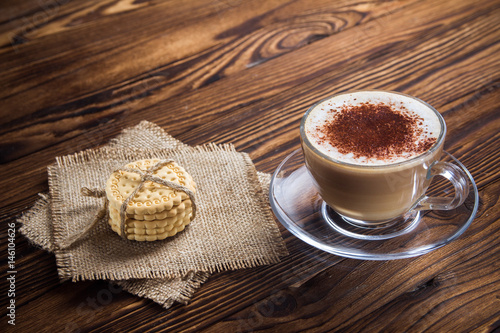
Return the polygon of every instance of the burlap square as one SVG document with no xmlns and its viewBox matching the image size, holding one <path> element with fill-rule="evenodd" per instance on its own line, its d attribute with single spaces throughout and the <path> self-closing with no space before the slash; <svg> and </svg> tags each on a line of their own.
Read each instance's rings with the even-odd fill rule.
<svg viewBox="0 0 500 333">
<path fill-rule="evenodd" d="M 255 168 L 247 155 L 236 152 L 231 146 L 211 146 L 167 150 L 143 150 L 106 148 L 88 151 L 56 159 L 58 164 L 48 167 L 52 201 L 52 216 L 54 227 L 54 242 L 57 247 L 74 234 L 85 228 L 101 208 L 103 200 L 80 195 L 81 187 L 103 188 L 110 173 L 117 168 L 137 159 L 152 158 L 173 158 L 191 174 L 197 183 L 197 198 L 198 212 L 197 217 L 183 233 L 164 241 L 150 242 L 137 242 L 121 239 L 110 229 L 105 218 L 94 228 L 85 239 L 66 249 L 55 249 L 59 274 L 62 279 L 110 279 L 114 280 L 148 278 L 182 277 L 191 272 L 201 271 L 210 272 L 251 267 L 278 262 L 280 256 L 284 254 L 284 247 L 278 230 L 263 196 Z"/>
<path fill-rule="evenodd" d="M 154 279 L 135 279 L 118 282 L 124 289 L 134 294 L 151 299 L 167 308 L 175 301 L 185 303 L 191 298 L 194 292 L 210 275 L 205 272 L 199 271 L 197 272 L 191 272 L 187 277 L 183 278 L 164 279 L 160 278 Z M 21 224 L 20 231 L 34 243 L 50 251 L 54 250 L 54 241 L 50 208 L 51 199 L 46 195 L 41 195 L 42 197 L 34 206 L 18 220 Z M 123 147 L 140 145 L 145 148 L 187 147 L 185 145 L 171 137 L 160 128 L 151 123 L 145 121 L 132 128 L 124 130 L 122 134 L 112 141 L 108 146 L 119 147 Z M 263 188 L 267 189 L 269 184 L 270 175 L 259 173 L 259 178 Z M 282 248 L 281 249 L 282 255 L 286 254 L 286 249 L 281 241 Z M 267 194 L 267 190 L 263 193 Z"/>
<path fill-rule="evenodd" d="M 182 147 L 174 149 L 126 149 L 106 147 L 57 158 L 56 163 L 48 168 L 52 205 L 52 218 L 54 226 L 54 243 L 59 275 L 63 279 L 81 280 L 88 279 L 107 279 L 118 280 L 152 278 L 169 278 L 182 277 L 189 273 L 201 271 L 210 273 L 218 271 L 253 267 L 259 265 L 276 263 L 287 252 L 266 200 L 253 163 L 247 154 L 238 152 L 230 145 L 217 146 L 213 144 L 199 147 Z M 104 219 L 92 229 L 86 238 L 67 249 L 59 248 L 68 238 L 84 229 L 102 207 L 103 200 L 80 195 L 81 187 L 103 188 L 108 177 L 114 170 L 132 161 L 145 158 L 173 158 L 188 171 L 197 183 L 197 217 L 183 232 L 172 238 L 155 242 L 136 242 L 122 239 L 112 231 Z"/>
</svg>

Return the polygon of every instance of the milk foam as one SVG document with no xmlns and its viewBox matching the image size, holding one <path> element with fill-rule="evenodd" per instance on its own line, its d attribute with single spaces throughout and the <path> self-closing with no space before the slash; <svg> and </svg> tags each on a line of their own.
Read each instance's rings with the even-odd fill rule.
<svg viewBox="0 0 500 333">
<path fill-rule="evenodd" d="M 317 128 L 332 120 L 332 112 L 338 111 L 343 105 L 359 105 L 363 103 L 378 104 L 383 103 L 391 106 L 392 110 L 399 111 L 404 110 L 423 119 L 421 127 L 423 130 L 421 136 L 416 138 L 416 141 L 431 137 L 438 139 L 441 131 L 440 119 L 432 109 L 427 105 L 411 97 L 395 93 L 375 91 L 362 91 L 338 95 L 330 99 L 324 101 L 315 106 L 308 114 L 304 124 L 304 130 L 305 134 L 313 146 L 321 152 L 333 159 L 352 164 L 367 165 L 380 165 L 398 163 L 419 155 L 414 153 L 407 153 L 389 158 L 379 158 L 355 157 L 352 153 L 346 154 L 342 154 L 326 140 L 322 140 L 324 135 L 317 130 Z"/>
</svg>

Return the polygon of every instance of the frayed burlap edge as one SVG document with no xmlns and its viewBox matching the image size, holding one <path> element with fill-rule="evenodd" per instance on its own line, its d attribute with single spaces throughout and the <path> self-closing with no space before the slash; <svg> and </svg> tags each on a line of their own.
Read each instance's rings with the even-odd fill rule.
<svg viewBox="0 0 500 333">
<path fill-rule="evenodd" d="M 118 148 L 131 147 L 137 145 L 151 149 L 164 149 L 166 148 L 171 149 L 185 147 L 189 147 L 189 146 L 176 139 L 163 130 L 163 129 L 154 123 L 144 120 L 135 126 L 123 129 L 121 133 L 111 140 L 107 145 L 109 147 Z M 152 134 L 155 138 L 153 142 L 148 134 Z M 147 136 L 143 136 L 147 134 Z"/>
<path fill-rule="evenodd" d="M 174 302 L 178 302 L 182 304 L 188 304 L 194 294 L 211 275 L 207 272 L 200 272 L 202 271 L 191 274 L 187 279 L 166 280 L 160 279 L 139 279 L 118 281 L 118 284 L 126 291 L 137 296 L 149 299 L 159 304 L 168 309 L 172 306 Z M 182 284 L 182 288 L 175 288 L 176 284 Z M 166 281 L 170 282 L 167 284 L 164 282 Z"/>
<path fill-rule="evenodd" d="M 33 229 L 29 227 L 29 221 L 35 219 L 51 219 L 50 208 L 52 202 L 48 193 L 39 193 L 40 198 L 36 201 L 32 207 L 17 218 L 17 222 L 20 226 L 18 231 L 25 236 L 32 245 L 39 247 L 49 252 L 53 252 L 54 248 L 54 241 L 53 236 L 52 223 L 47 223 L 47 230 L 42 231 Z"/>
</svg>

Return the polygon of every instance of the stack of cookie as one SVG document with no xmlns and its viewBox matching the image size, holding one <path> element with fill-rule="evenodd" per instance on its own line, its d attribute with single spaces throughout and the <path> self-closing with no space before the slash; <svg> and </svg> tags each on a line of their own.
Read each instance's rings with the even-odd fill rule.
<svg viewBox="0 0 500 333">
<path fill-rule="evenodd" d="M 164 239 L 175 235 L 184 229 L 191 221 L 193 216 L 191 199 L 186 193 L 151 181 L 146 181 L 140 189 L 128 203 L 126 208 L 125 235 L 126 239 L 141 241 L 152 241 Z M 134 191 L 140 185 L 141 179 L 139 174 L 120 170 L 111 174 L 106 185 L 106 195 L 109 202 L 109 223 L 113 231 L 121 235 L 121 222 L 120 211 L 123 203 Z M 191 176 L 181 167 L 174 162 L 170 162 L 155 170 L 153 175 L 165 180 L 184 186 L 194 192 L 196 186 Z M 159 159 L 146 159 L 127 164 L 124 168 L 147 170 L 160 161 Z"/>
</svg>

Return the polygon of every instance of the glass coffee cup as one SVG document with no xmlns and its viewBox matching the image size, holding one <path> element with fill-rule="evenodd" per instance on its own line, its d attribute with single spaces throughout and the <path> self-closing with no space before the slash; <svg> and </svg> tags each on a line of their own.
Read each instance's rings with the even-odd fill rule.
<svg viewBox="0 0 500 333">
<path fill-rule="evenodd" d="M 466 174 L 456 165 L 446 162 L 440 161 L 446 134 L 446 125 L 442 116 L 430 105 L 414 97 L 402 93 L 377 90 L 367 90 L 341 93 L 327 98 L 312 106 L 304 115 L 300 127 L 300 136 L 307 169 L 312 177 L 320 195 L 327 205 L 347 221 L 358 226 L 376 226 L 410 218 L 421 210 L 450 210 L 460 206 L 468 195 L 469 186 Z M 428 197 L 426 192 L 434 176 L 443 176 L 453 185 L 455 194 L 451 197 Z M 398 142 L 399 137 L 406 142 Z M 358 140 L 358 136 L 366 137 Z"/>
</svg>

